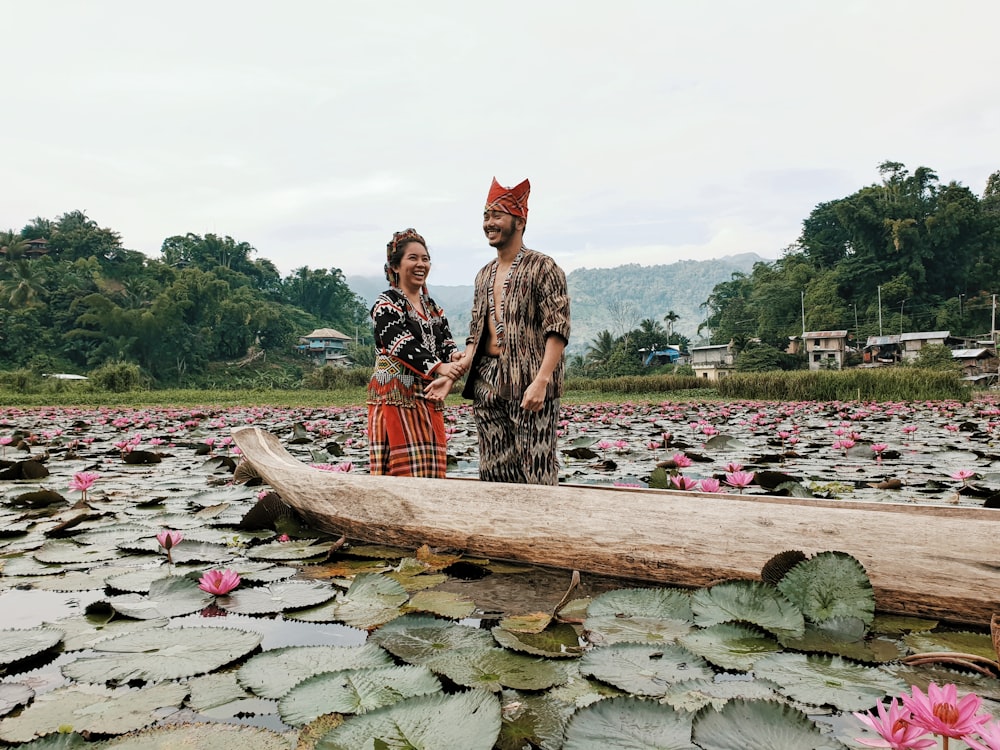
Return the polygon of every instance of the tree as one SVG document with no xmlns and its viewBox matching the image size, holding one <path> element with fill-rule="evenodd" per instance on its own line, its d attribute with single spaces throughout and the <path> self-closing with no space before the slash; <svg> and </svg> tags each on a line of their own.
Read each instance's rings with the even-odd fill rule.
<svg viewBox="0 0 1000 750">
<path fill-rule="evenodd" d="M 46 292 L 44 277 L 36 271 L 32 261 L 21 259 L 14 262 L 10 271 L 10 278 L 0 282 L 0 294 L 4 300 L 11 308 L 28 307 L 43 304 L 43 298 Z"/>
<path fill-rule="evenodd" d="M 616 348 L 616 340 L 609 330 L 602 330 L 595 338 L 588 347 L 586 351 L 586 358 L 589 365 L 595 368 L 601 368 L 605 366 L 609 363 Z"/>
<path fill-rule="evenodd" d="M 671 309 L 664 315 L 664 320 L 667 324 L 668 328 L 668 343 L 673 343 L 672 340 L 674 333 L 673 327 L 675 322 L 680 319 L 681 316 Z"/>
<path fill-rule="evenodd" d="M 0 252 L 8 262 L 11 262 L 23 258 L 28 246 L 26 241 L 12 230 L 4 232 L 0 232 Z"/>
</svg>

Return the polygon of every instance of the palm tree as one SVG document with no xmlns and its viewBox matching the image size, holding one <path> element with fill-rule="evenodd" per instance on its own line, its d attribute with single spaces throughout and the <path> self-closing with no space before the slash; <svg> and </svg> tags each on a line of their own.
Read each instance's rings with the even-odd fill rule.
<svg viewBox="0 0 1000 750">
<path fill-rule="evenodd" d="M 598 366 L 602 366 L 608 363 L 616 348 L 616 341 L 612 334 L 608 330 L 604 330 L 599 333 L 588 347 L 586 353 L 586 357 L 589 363 Z"/>
<path fill-rule="evenodd" d="M 675 321 L 679 320 L 681 316 L 671 309 L 664 317 L 664 321 L 668 324 L 668 343 L 673 334 L 673 325 Z"/>
<path fill-rule="evenodd" d="M 25 307 L 42 304 L 40 299 L 46 291 L 43 284 L 45 279 L 34 270 L 30 261 L 21 259 L 14 262 L 11 278 L 0 282 L 0 295 L 5 298 L 11 308 Z"/>
<path fill-rule="evenodd" d="M 11 230 L 0 232 L 0 251 L 8 261 L 14 261 L 23 257 L 28 246 L 26 241 L 18 234 Z"/>
</svg>

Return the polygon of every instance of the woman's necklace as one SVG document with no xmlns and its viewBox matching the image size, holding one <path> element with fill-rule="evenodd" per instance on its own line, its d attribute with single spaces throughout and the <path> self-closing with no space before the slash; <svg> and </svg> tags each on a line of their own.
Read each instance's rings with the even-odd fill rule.
<svg viewBox="0 0 1000 750">
<path fill-rule="evenodd" d="M 408 302 L 409 316 L 416 324 L 420 334 L 421 343 L 424 349 L 433 354 L 436 354 L 436 344 L 431 317 L 428 312 L 430 306 L 428 305 L 425 297 L 422 292 L 418 292 L 416 304 L 410 297 L 404 293 Z"/>
<path fill-rule="evenodd" d="M 522 246 L 508 269 L 502 285 L 499 309 L 499 314 L 495 304 L 494 293 L 497 270 L 499 266 L 499 259 L 492 265 L 489 276 L 487 297 L 490 315 L 493 319 L 496 335 L 497 347 L 502 349 L 505 344 L 505 325 L 504 320 L 506 299 L 514 271 L 521 261 L 525 252 L 524 246 Z"/>
</svg>

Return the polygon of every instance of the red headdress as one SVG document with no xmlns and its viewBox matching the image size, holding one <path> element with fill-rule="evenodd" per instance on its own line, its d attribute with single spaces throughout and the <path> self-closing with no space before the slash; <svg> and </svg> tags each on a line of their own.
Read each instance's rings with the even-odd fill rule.
<svg viewBox="0 0 1000 750">
<path fill-rule="evenodd" d="M 530 184 L 528 179 L 511 188 L 500 185 L 494 176 L 488 196 L 485 210 L 498 210 L 508 213 L 526 220 L 528 212 L 528 198 L 530 190 Z"/>
</svg>

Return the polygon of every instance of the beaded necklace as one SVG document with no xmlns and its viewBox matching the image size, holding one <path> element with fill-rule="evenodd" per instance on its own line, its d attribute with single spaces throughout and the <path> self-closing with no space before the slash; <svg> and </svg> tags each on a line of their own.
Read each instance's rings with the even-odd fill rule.
<svg viewBox="0 0 1000 750">
<path fill-rule="evenodd" d="M 502 349 L 505 344 L 505 334 L 504 313 L 506 299 L 513 273 L 524 256 L 526 248 L 522 245 L 506 274 L 502 287 L 499 309 L 499 317 L 495 306 L 494 291 L 497 271 L 500 260 L 494 261 L 491 267 L 488 282 L 487 300 L 490 314 L 494 322 L 497 347 Z"/>
<path fill-rule="evenodd" d="M 432 354 L 436 354 L 436 343 L 434 334 L 432 317 L 430 313 L 430 306 L 425 295 L 421 292 L 419 296 L 421 305 L 427 317 L 420 314 L 414 305 L 407 300 L 409 311 L 409 317 L 416 322 L 421 334 L 421 341 L 423 348 Z"/>
</svg>

